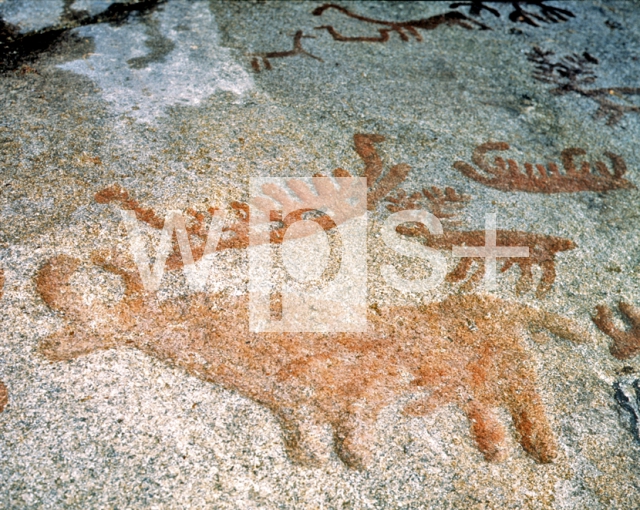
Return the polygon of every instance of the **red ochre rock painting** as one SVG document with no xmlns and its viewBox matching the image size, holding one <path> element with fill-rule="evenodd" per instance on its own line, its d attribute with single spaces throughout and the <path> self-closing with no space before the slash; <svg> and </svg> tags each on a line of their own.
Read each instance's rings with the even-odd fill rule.
<svg viewBox="0 0 640 510">
<path fill-rule="evenodd" d="M 556 163 L 551 162 L 546 165 L 525 163 L 523 172 L 516 161 L 512 159 L 505 160 L 499 156 L 495 158 L 493 167 L 485 158 L 486 152 L 505 151 L 511 147 L 506 142 L 487 142 L 476 147 L 471 158 L 478 169 L 463 161 L 458 161 L 453 164 L 454 168 L 466 176 L 482 184 L 504 191 L 520 191 L 551 194 L 587 191 L 599 192 L 617 189 L 635 188 L 634 184 L 623 178 L 627 170 L 624 160 L 621 156 L 605 151 L 613 166 L 611 171 L 603 161 L 596 161 L 592 166 L 584 160 L 578 170 L 573 158 L 585 155 L 586 151 L 580 148 L 568 148 L 562 151 L 561 159 L 565 172 L 561 174 Z"/>
<path fill-rule="evenodd" d="M 328 425 L 333 433 L 335 452 L 346 465 L 359 468 L 369 465 L 375 443 L 375 423 L 380 411 L 402 396 L 412 395 L 416 398 L 403 410 L 410 415 L 423 415 L 448 404 L 457 404 L 468 417 L 472 439 L 488 461 L 500 461 L 506 457 L 505 427 L 494 411 L 501 407 L 509 410 L 521 447 L 538 462 L 549 463 L 558 455 L 557 443 L 536 386 L 536 375 L 524 340 L 527 330 L 539 341 L 541 329 L 577 343 L 588 337 L 574 322 L 553 313 L 492 297 L 472 294 L 453 295 L 425 306 L 375 307 L 370 308 L 368 333 L 253 333 L 248 330 L 247 296 L 231 297 L 198 293 L 161 301 L 144 291 L 136 270 L 96 255 L 92 261 L 106 271 L 121 276 L 126 289 L 123 300 L 110 307 L 94 303 L 89 307 L 69 282 L 81 261 L 60 255 L 45 263 L 36 276 L 37 291 L 49 308 L 63 314 L 66 326 L 43 340 L 38 350 L 51 361 L 69 360 L 97 350 L 129 346 L 178 367 L 201 379 L 234 390 L 271 410 L 281 424 L 286 450 L 292 460 L 313 465 L 328 457 L 317 432 Z"/>
</svg>

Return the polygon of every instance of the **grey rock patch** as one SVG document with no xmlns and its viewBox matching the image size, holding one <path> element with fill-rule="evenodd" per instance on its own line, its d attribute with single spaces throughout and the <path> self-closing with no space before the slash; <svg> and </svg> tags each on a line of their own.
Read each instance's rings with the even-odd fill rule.
<svg viewBox="0 0 640 510">
<path fill-rule="evenodd" d="M 64 4 L 63 0 L 3 0 L 0 4 L 0 17 L 10 24 L 17 25 L 22 33 L 42 29 L 57 23 L 63 13 Z"/>
<path fill-rule="evenodd" d="M 150 37 L 144 21 L 139 19 L 122 26 L 97 25 L 80 28 L 74 31 L 78 36 L 94 38 L 96 50 L 86 59 L 72 61 L 58 67 L 87 76 L 95 81 L 103 91 L 103 96 L 117 114 L 126 114 L 142 122 L 150 123 L 170 106 L 195 106 L 217 91 L 228 91 L 239 96 L 253 87 L 253 81 L 246 71 L 234 62 L 229 51 L 218 44 L 217 29 L 214 18 L 206 3 L 201 1 L 190 3 L 170 2 L 152 15 L 151 20 L 158 23 L 164 49 L 149 49 Z M 167 40 L 173 48 L 166 52 Z"/>
</svg>

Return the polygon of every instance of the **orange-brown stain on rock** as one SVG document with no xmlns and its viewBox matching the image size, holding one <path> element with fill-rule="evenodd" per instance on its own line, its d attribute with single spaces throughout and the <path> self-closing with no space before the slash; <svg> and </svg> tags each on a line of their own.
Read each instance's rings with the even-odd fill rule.
<svg viewBox="0 0 640 510">
<path fill-rule="evenodd" d="M 3 412 L 8 403 L 9 399 L 8 395 L 8 391 L 5 385 L 0 380 L 0 412 Z"/>
<path fill-rule="evenodd" d="M 604 305 L 598 306 L 596 316 L 592 319 L 599 329 L 613 339 L 610 349 L 611 354 L 618 359 L 627 359 L 636 356 L 640 351 L 640 308 L 629 304 L 625 302 L 620 302 L 618 306 L 620 311 L 630 323 L 631 327 L 626 331 L 616 327 L 613 321 L 613 312 L 608 306 Z"/>
<path fill-rule="evenodd" d="M 453 164 L 454 168 L 466 176 L 482 184 L 504 191 L 520 191 L 542 193 L 562 193 L 586 191 L 600 192 L 616 189 L 635 188 L 634 184 L 623 178 L 627 170 L 624 160 L 621 156 L 605 151 L 612 164 L 612 172 L 603 161 L 595 161 L 593 170 L 588 162 L 583 162 L 577 169 L 573 158 L 587 154 L 583 148 L 569 148 L 562 151 L 561 158 L 565 172 L 561 174 L 556 163 L 551 162 L 546 165 L 525 163 L 523 172 L 516 161 L 512 159 L 505 160 L 499 156 L 495 158 L 493 167 L 485 160 L 486 152 L 507 150 L 511 147 L 506 142 L 488 142 L 477 146 L 472 155 L 472 160 L 479 170 L 466 162 L 458 161 Z"/>
<path fill-rule="evenodd" d="M 288 454 L 297 462 L 316 463 L 327 455 L 316 433 L 327 425 L 333 432 L 335 452 L 348 466 L 365 467 L 373 455 L 375 423 L 380 411 L 401 396 L 414 396 L 404 412 L 418 416 L 455 402 L 468 415 L 475 444 L 488 460 L 497 461 L 505 457 L 505 428 L 494 412 L 499 407 L 509 410 L 521 445 L 538 462 L 551 462 L 557 454 L 556 441 L 538 393 L 532 359 L 523 340 L 526 332 L 544 330 L 578 343 L 586 336 L 573 322 L 555 314 L 488 296 L 456 295 L 422 307 L 375 307 L 370 310 L 368 333 L 313 334 L 309 333 L 265 334 L 251 333 L 248 328 L 248 306 L 246 296 L 232 298 L 219 295 L 194 294 L 164 301 L 144 293 L 136 270 L 96 255 L 93 262 L 124 279 L 125 297 L 111 308 L 95 304 L 87 306 L 68 282 L 81 263 L 65 255 L 48 260 L 36 277 L 37 290 L 47 305 L 63 314 L 67 325 L 41 342 L 38 350 L 52 361 L 68 360 L 95 350 L 129 346 L 186 370 L 189 374 L 236 391 L 270 409 L 279 420 Z"/>
</svg>

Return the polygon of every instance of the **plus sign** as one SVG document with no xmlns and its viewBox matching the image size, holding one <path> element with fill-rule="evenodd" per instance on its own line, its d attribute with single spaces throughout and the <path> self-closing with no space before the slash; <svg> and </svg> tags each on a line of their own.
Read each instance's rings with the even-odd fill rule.
<svg viewBox="0 0 640 510">
<path fill-rule="evenodd" d="M 452 251 L 453 256 L 458 257 L 476 257 L 485 259 L 485 266 L 484 285 L 486 290 L 494 290 L 496 286 L 496 258 L 501 257 L 529 257 L 529 247 L 498 247 L 496 244 L 496 217 L 495 213 L 490 213 L 485 215 L 485 246 L 479 247 L 453 246 Z"/>
</svg>

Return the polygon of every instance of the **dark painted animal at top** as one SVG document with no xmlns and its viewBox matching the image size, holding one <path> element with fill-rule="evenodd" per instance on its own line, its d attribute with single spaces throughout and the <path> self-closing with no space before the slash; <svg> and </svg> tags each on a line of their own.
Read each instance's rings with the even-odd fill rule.
<svg viewBox="0 0 640 510">
<path fill-rule="evenodd" d="M 333 26 L 326 25 L 315 28 L 319 30 L 327 30 L 335 40 L 341 41 L 380 42 L 388 41 L 391 32 L 395 32 L 404 41 L 409 41 L 409 35 L 420 41 L 424 40 L 418 30 L 433 30 L 441 25 L 458 26 L 469 30 L 473 29 L 474 25 L 482 29 L 490 29 L 487 26 L 457 11 L 451 11 L 424 19 L 404 21 L 390 21 L 378 20 L 354 13 L 344 7 L 334 4 L 324 4 L 313 11 L 313 15 L 320 16 L 326 11 L 330 9 L 336 10 L 353 19 L 376 25 L 381 25 L 385 27 L 378 29 L 379 36 L 364 37 L 360 36 L 348 37 L 337 32 Z"/>
</svg>

